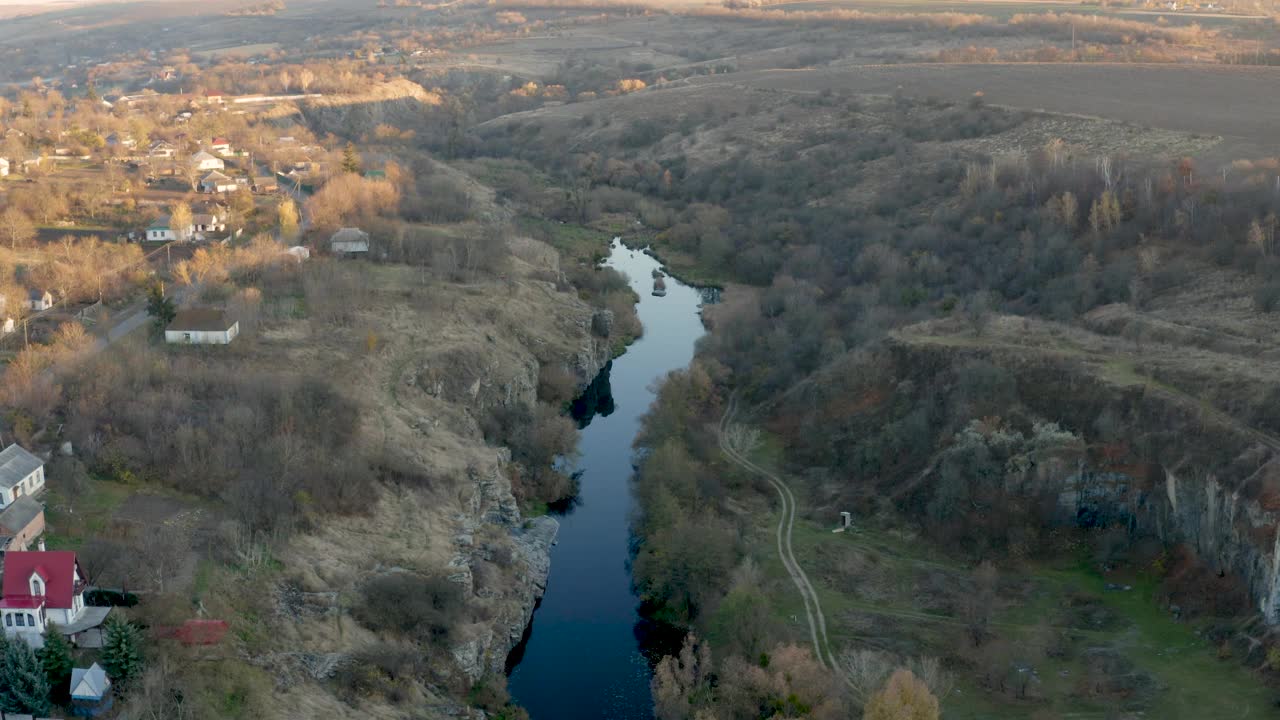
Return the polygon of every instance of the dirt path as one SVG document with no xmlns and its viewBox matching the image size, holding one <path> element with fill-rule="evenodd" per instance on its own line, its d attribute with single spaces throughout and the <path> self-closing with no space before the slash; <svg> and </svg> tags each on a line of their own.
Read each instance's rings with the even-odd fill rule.
<svg viewBox="0 0 1280 720">
<path fill-rule="evenodd" d="M 837 672 L 845 682 L 849 682 L 835 655 L 831 652 L 825 620 L 817 593 L 795 557 L 792 547 L 792 535 L 795 519 L 796 503 L 794 495 L 788 485 L 776 475 L 753 463 L 743 453 L 747 448 L 738 448 L 729 436 L 739 434 L 732 431 L 743 426 L 736 426 L 731 422 L 737 406 L 736 396 L 731 396 L 729 404 L 720 422 L 718 434 L 719 445 L 725 456 L 741 467 L 768 480 L 778 494 L 782 505 L 778 524 L 775 533 L 779 555 L 790 577 L 802 596 L 816 656 L 819 662 Z"/>
</svg>

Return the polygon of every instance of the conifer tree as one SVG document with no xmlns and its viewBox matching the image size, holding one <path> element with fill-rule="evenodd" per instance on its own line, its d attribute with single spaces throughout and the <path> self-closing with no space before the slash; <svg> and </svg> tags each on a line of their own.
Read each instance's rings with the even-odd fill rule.
<svg viewBox="0 0 1280 720">
<path fill-rule="evenodd" d="M 0 711 L 8 713 L 23 713 L 46 717 L 52 709 L 50 699 L 50 687 L 43 668 L 35 653 L 27 643 L 20 639 L 6 639 L 0 636 Z"/>
<path fill-rule="evenodd" d="M 36 652 L 44 671 L 49 686 L 54 696 L 65 696 L 69 690 L 68 684 L 71 676 L 74 663 L 71 652 L 71 645 L 54 624 L 50 622 L 44 635 L 44 646 Z"/>
<path fill-rule="evenodd" d="M 100 658 L 101 664 L 114 683 L 124 686 L 141 674 L 144 665 L 140 634 L 136 626 L 129 622 L 111 618 L 104 626 L 103 645 Z"/>
<path fill-rule="evenodd" d="M 353 142 L 348 142 L 343 152 L 342 169 L 344 173 L 359 174 L 361 171 L 361 162 Z"/>
</svg>

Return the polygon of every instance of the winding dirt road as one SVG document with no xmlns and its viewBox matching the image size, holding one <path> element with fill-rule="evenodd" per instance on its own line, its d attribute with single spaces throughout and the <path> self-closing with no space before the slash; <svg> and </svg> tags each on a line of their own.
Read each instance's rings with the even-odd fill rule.
<svg viewBox="0 0 1280 720">
<path fill-rule="evenodd" d="M 781 502 L 781 512 L 775 533 L 778 552 L 783 564 L 802 597 L 816 657 L 819 662 L 837 672 L 845 682 L 849 682 L 835 655 L 830 648 L 825 619 L 817 593 L 796 558 L 792 548 L 792 534 L 795 520 L 796 506 L 795 497 L 788 485 L 776 475 L 752 462 L 745 455 L 750 447 L 735 447 L 734 439 L 744 437 L 746 433 L 734 432 L 735 426 L 732 421 L 737 407 L 737 396 L 731 396 L 725 412 L 720 421 L 718 432 L 719 446 L 726 457 L 739 466 L 766 479 L 774 488 Z"/>
</svg>

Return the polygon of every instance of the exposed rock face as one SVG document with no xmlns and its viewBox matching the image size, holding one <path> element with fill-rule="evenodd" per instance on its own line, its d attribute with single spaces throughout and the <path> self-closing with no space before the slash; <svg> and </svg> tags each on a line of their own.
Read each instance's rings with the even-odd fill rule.
<svg viewBox="0 0 1280 720">
<path fill-rule="evenodd" d="M 1091 455 L 1045 462 L 1026 486 L 1056 492 L 1069 521 L 1102 524 L 1125 524 L 1171 543 L 1186 543 L 1208 567 L 1242 577 L 1258 610 L 1272 625 L 1280 621 L 1280 463 L 1268 437 L 1176 394 L 1138 385 L 1118 386 L 1071 362 L 982 349 L 964 350 L 895 342 L 889 344 L 896 375 L 924 386 L 977 356 L 1008 369 L 1016 377 L 1020 399 L 1030 410 L 1083 435 L 1093 448 Z M 1123 420 L 1123 440 L 1103 444 L 1095 435 L 1095 421 L 1106 411 Z"/>
</svg>

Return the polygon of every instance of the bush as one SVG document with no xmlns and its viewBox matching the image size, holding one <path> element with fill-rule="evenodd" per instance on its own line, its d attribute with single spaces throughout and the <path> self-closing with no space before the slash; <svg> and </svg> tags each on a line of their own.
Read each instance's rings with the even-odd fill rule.
<svg viewBox="0 0 1280 720">
<path fill-rule="evenodd" d="M 452 630 L 462 623 L 465 608 L 462 587 L 440 576 L 424 576 L 406 572 L 398 572 L 371 578 L 362 589 L 362 602 L 353 613 L 357 620 L 370 629 L 430 645 L 445 646 L 451 638 Z"/>
</svg>

